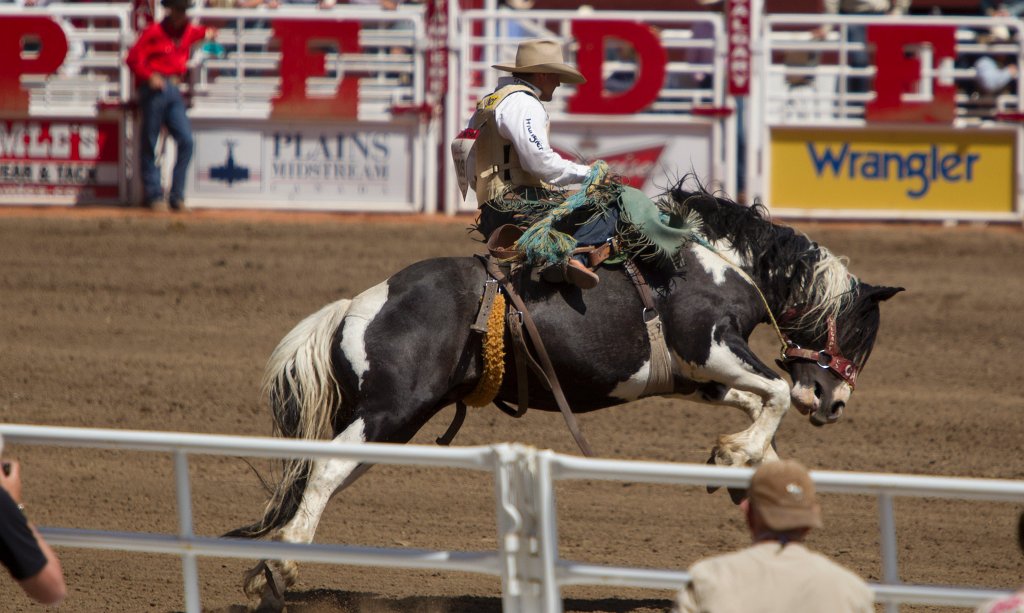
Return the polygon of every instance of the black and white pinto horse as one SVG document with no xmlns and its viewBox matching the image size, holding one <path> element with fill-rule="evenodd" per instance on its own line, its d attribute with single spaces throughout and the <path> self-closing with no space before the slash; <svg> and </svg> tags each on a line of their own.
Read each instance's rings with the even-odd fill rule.
<svg viewBox="0 0 1024 613">
<path fill-rule="evenodd" d="M 679 209 L 698 212 L 711 248 L 694 243 L 685 247 L 681 268 L 672 276 L 647 271 L 673 362 L 674 397 L 741 409 L 753 423 L 744 431 L 719 437 L 711 456 L 720 465 L 745 466 L 777 458 L 771 443 L 781 420 L 792 403 L 817 426 L 837 422 L 851 396 L 857 372 L 869 357 L 879 325 L 879 304 L 903 288 L 874 287 L 849 274 L 844 260 L 789 228 L 769 222 L 760 206 L 746 207 L 701 191 L 691 193 L 677 186 L 670 194 Z M 278 435 L 308 439 L 330 439 L 345 443 L 406 443 L 438 412 L 468 395 L 482 375 L 481 340 L 469 329 L 478 311 L 486 274 L 478 258 L 437 258 L 416 263 L 350 300 L 335 301 L 302 321 L 285 337 L 269 359 L 264 384 Z M 573 412 L 587 412 L 636 400 L 643 395 L 652 362 L 639 294 L 627 276 L 615 268 L 605 268 L 599 285 L 591 290 L 524 280 L 520 292 L 533 314 Z M 362 475 L 369 466 L 348 459 L 289 461 L 260 521 L 227 534 L 255 538 L 269 535 L 285 542 L 311 542 L 328 500 Z M 747 341 L 755 326 L 776 321 L 796 356 L 779 362 L 793 380 L 792 387 L 753 353 Z M 255 598 L 282 591 L 294 582 L 297 570 L 293 560 L 259 565 L 247 576 L 245 592 Z M 554 398 L 530 372 L 530 407 L 558 411 Z M 506 357 L 506 376 L 497 398 L 514 404 L 517 400 L 515 363 Z"/>
</svg>

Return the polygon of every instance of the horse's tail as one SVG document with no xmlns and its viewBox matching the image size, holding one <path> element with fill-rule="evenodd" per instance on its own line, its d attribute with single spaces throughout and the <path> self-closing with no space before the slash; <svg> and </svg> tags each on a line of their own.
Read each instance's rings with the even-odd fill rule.
<svg viewBox="0 0 1024 613">
<path fill-rule="evenodd" d="M 272 353 L 266 365 L 260 395 L 268 401 L 272 414 L 274 435 L 309 440 L 328 439 L 333 436 L 332 420 L 342 401 L 341 391 L 334 373 L 331 352 L 333 338 L 348 310 L 351 300 L 342 299 L 328 305 L 303 320 L 286 335 Z M 297 512 L 312 462 L 302 459 L 285 460 L 280 481 L 273 488 L 262 519 L 256 523 L 230 531 L 224 536 L 258 538 L 283 525 Z"/>
</svg>

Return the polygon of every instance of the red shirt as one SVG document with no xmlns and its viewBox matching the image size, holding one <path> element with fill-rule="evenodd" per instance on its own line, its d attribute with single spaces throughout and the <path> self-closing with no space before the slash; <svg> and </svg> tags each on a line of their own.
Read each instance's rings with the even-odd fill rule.
<svg viewBox="0 0 1024 613">
<path fill-rule="evenodd" d="M 207 27 L 187 23 L 178 37 L 174 37 L 169 33 L 173 30 L 168 18 L 161 22 L 152 24 L 145 29 L 139 38 L 129 51 L 126 62 L 138 79 L 145 81 L 155 72 L 165 76 L 181 76 L 186 72 L 190 49 L 193 44 L 205 38 Z"/>
</svg>

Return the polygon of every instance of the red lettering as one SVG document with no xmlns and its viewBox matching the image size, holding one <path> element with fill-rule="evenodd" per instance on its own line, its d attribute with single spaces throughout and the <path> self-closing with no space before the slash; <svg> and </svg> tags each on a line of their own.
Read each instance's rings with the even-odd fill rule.
<svg viewBox="0 0 1024 613">
<path fill-rule="evenodd" d="M 308 98 L 306 91 L 307 77 L 325 76 L 325 53 L 310 49 L 310 43 L 327 41 L 337 43 L 339 53 L 359 52 L 359 21 L 338 21 L 290 20 L 278 19 L 273 22 L 274 37 L 280 41 L 281 59 L 279 70 L 281 77 L 280 93 L 272 99 L 271 118 L 278 119 L 321 118 L 357 118 L 358 100 L 358 76 L 343 75 L 338 89 L 333 97 L 319 98 Z"/>
<path fill-rule="evenodd" d="M 868 122 L 909 122 L 952 123 L 956 115 L 955 86 L 951 78 L 947 84 L 935 79 L 932 84 L 932 100 L 916 102 L 903 101 L 903 94 L 914 91 L 921 81 L 921 62 L 918 53 L 906 53 L 916 47 L 929 46 L 932 51 L 932 68 L 937 70 L 944 61 L 952 62 L 955 58 L 955 26 L 912 25 L 908 26 L 868 25 L 867 30 L 867 41 L 875 46 L 875 64 L 877 69 L 875 83 L 876 98 L 866 103 L 865 118 Z"/>
<path fill-rule="evenodd" d="M 24 113 L 29 109 L 29 93 L 22 89 L 20 79 L 23 74 L 42 74 L 47 75 L 55 73 L 64 61 L 68 50 L 68 43 L 65 33 L 58 23 L 48 17 L 36 16 L 13 16 L 8 15 L 0 19 L 0 89 L 6 94 L 0 97 L 0 112 Z M 26 52 L 23 48 L 23 43 L 38 40 L 38 51 Z"/>
<path fill-rule="evenodd" d="M 667 54 L 654 31 L 644 24 L 626 21 L 597 21 L 577 20 L 572 23 L 572 31 L 579 45 L 577 56 L 577 67 L 587 80 L 566 103 L 569 113 L 610 114 L 631 114 L 640 111 L 656 100 L 665 80 Z M 604 44 L 607 37 L 618 38 L 632 45 L 637 54 L 638 70 L 635 81 L 629 90 L 611 95 L 605 92 L 603 85 L 602 66 L 605 55 Z"/>
<path fill-rule="evenodd" d="M 751 65 L 750 61 L 751 51 L 750 0 L 728 0 L 726 7 L 727 15 L 726 23 L 727 27 L 728 55 L 727 73 L 728 77 L 728 93 L 733 96 L 748 96 L 750 92 Z"/>
</svg>

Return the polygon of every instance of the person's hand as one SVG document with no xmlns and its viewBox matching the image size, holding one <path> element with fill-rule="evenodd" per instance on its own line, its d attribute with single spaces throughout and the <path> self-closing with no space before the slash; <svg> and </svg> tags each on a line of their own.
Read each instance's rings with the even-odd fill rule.
<svg viewBox="0 0 1024 613">
<path fill-rule="evenodd" d="M 17 504 L 21 504 L 21 497 L 22 489 L 20 473 L 20 464 L 16 461 L 3 461 L 3 470 L 0 470 L 0 485 L 11 497 Z"/>
<path fill-rule="evenodd" d="M 153 73 L 149 78 L 148 83 L 151 89 L 158 91 L 162 91 L 165 86 L 165 79 L 161 74 L 157 73 Z"/>
<path fill-rule="evenodd" d="M 831 26 L 827 25 L 822 25 L 812 30 L 811 35 L 813 40 L 825 40 L 828 36 L 831 31 Z"/>
</svg>

